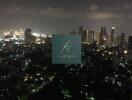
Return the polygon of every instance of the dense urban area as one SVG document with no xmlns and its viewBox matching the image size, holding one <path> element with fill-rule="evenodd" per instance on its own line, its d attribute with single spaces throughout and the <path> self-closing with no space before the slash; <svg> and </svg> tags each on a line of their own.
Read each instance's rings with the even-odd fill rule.
<svg viewBox="0 0 132 100">
<path fill-rule="evenodd" d="M 115 31 L 117 29 L 113 26 L 111 29 L 111 32 L 107 33 L 106 27 L 101 27 L 100 31 L 97 31 L 86 29 L 82 26 L 80 26 L 77 31 L 68 33 L 71 34 L 80 34 L 82 39 L 82 52 L 81 50 L 82 58 L 82 64 L 52 64 L 52 35 L 48 35 L 42 34 L 32 33 L 32 30 L 28 28 L 23 32 L 22 30 L 18 31 L 1 32 L 0 37 L 0 100 L 132 100 L 132 36 L 130 36 L 126 39 L 125 33 L 122 33 L 118 36 Z"/>
</svg>

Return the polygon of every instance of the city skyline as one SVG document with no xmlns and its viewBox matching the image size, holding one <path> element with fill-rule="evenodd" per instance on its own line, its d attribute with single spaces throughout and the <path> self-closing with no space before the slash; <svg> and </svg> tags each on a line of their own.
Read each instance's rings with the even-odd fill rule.
<svg viewBox="0 0 132 100">
<path fill-rule="evenodd" d="M 16 29 L 22 28 L 26 28 L 28 27 L 38 32 L 55 33 L 68 33 L 72 31 L 72 30 L 76 30 L 80 25 L 87 25 L 88 29 L 99 30 L 100 32 L 100 27 L 102 26 L 106 26 L 107 28 L 107 32 L 110 32 L 112 26 L 114 25 L 116 28 L 116 33 L 120 34 L 121 32 L 126 33 L 126 36 L 131 35 L 132 29 L 131 30 L 132 22 L 131 24 L 132 16 L 132 12 L 131 14 L 132 6 L 132 1 L 130 0 L 115 0 L 117 1 L 111 0 L 99 0 L 101 1 L 95 0 L 85 0 L 81 1 L 81 0 L 72 1 L 72 2 L 69 0 L 65 1 L 59 0 L 54 1 L 48 0 L 27 0 L 24 2 L 21 0 L 11 0 L 13 1 L 7 0 L 1 0 L 0 7 L 0 29 L 13 29 L 18 28 Z"/>
</svg>

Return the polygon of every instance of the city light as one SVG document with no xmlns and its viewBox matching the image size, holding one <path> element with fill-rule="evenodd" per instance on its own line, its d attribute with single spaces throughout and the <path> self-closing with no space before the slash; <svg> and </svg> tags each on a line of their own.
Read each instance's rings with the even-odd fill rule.
<svg viewBox="0 0 132 100">
<path fill-rule="evenodd" d="M 126 95 L 129 90 L 132 78 L 131 63 L 131 39 L 129 39 L 128 43 L 124 44 L 126 42 L 121 35 L 117 36 L 116 35 L 110 36 L 111 35 L 100 36 L 101 32 L 96 32 L 96 39 L 93 33 L 95 31 L 87 31 L 87 34 L 81 34 L 82 39 L 81 44 L 82 42 L 82 49 L 81 53 L 82 57 L 82 64 L 59 64 L 61 65 L 55 64 L 55 65 L 51 63 L 52 55 L 52 35 L 46 34 L 41 34 L 36 32 L 34 33 L 31 29 L 27 29 L 23 32 L 17 31 L 10 31 L 6 33 L 6 35 L 2 34 L 0 44 L 0 69 L 2 74 L 0 74 L 0 80 L 1 84 L 6 82 L 8 87 L 2 87 L 0 94 L 0 99 L 8 97 L 4 94 L 10 94 L 9 96 L 14 96 L 20 99 L 28 100 L 27 98 L 38 95 L 47 95 L 48 93 L 54 97 L 56 96 L 64 98 L 61 100 L 69 100 L 73 99 L 84 100 L 82 99 L 91 100 L 96 100 L 96 98 L 102 98 L 104 97 L 95 95 L 102 95 L 106 93 L 112 95 L 112 97 L 118 98 L 117 94 L 123 91 L 121 95 Z M 9 90 L 17 91 L 19 93 L 13 92 Z M 108 92 L 112 90 L 115 93 Z M 103 93 L 99 91 L 103 91 Z M 101 100 L 103 99 L 98 99 Z"/>
<path fill-rule="evenodd" d="M 128 52 L 128 50 L 124 50 L 124 53 L 127 54 Z"/>
<path fill-rule="evenodd" d="M 33 36 L 40 37 L 40 33 L 32 33 Z"/>
<path fill-rule="evenodd" d="M 114 25 L 112 28 L 113 29 L 115 29 Z"/>
</svg>

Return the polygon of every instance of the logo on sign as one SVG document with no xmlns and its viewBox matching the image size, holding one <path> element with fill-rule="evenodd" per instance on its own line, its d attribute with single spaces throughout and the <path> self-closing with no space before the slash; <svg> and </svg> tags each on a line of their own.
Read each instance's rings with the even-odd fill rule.
<svg viewBox="0 0 132 100">
<path fill-rule="evenodd" d="M 55 64 L 77 64 L 81 63 L 81 39 L 80 35 L 53 35 L 52 44 L 52 63 Z"/>
</svg>

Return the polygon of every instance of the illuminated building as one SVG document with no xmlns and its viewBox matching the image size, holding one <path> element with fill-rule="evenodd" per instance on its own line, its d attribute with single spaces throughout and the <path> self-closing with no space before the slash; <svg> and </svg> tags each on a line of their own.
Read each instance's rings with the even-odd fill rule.
<svg viewBox="0 0 132 100">
<path fill-rule="evenodd" d="M 81 33 L 82 42 L 85 44 L 89 44 L 93 42 L 94 40 L 94 36 L 95 32 L 91 30 L 86 30 Z"/>
<path fill-rule="evenodd" d="M 20 41 L 23 40 L 24 40 L 24 32 L 22 30 L 18 31 L 11 30 L 9 31 L 2 31 L 0 35 L 0 40 L 10 41 L 15 40 L 19 40 L 17 41 L 21 40 Z"/>
<path fill-rule="evenodd" d="M 101 27 L 100 38 L 100 44 L 104 44 L 104 39 L 107 39 L 105 37 L 107 36 L 106 27 Z"/>
<path fill-rule="evenodd" d="M 115 35 L 113 38 L 113 46 L 119 46 L 121 42 L 121 36 L 119 36 Z"/>
<path fill-rule="evenodd" d="M 109 39 L 107 35 L 104 37 L 104 46 L 107 47 L 109 46 Z"/>
<path fill-rule="evenodd" d="M 12 37 L 13 39 L 13 31 L 6 31 L 8 32 L 4 32 L 4 40 L 8 40 L 9 41 Z"/>
<path fill-rule="evenodd" d="M 99 31 L 95 31 L 94 38 L 94 39 L 99 45 L 100 37 L 100 32 Z"/>
<path fill-rule="evenodd" d="M 26 44 L 31 43 L 35 43 L 36 41 L 36 37 L 35 36 L 31 34 L 31 29 L 27 28 L 25 31 L 24 36 L 25 34 L 25 43 L 28 43 Z"/>
<path fill-rule="evenodd" d="M 25 34 L 25 41 L 28 41 L 29 37 L 30 39 L 31 33 L 31 29 L 27 28 L 25 31 L 24 36 Z"/>
<path fill-rule="evenodd" d="M 103 38 L 103 42 L 105 43 L 103 43 L 105 47 L 108 47 L 109 45 L 109 38 L 107 33 L 105 33 Z"/>
<path fill-rule="evenodd" d="M 91 30 L 88 30 L 88 34 L 87 41 L 89 43 L 93 43 L 94 39 L 94 36 L 95 32 Z"/>
<path fill-rule="evenodd" d="M 111 36 L 114 36 L 115 31 L 115 27 L 113 26 L 112 25 Z"/>
<path fill-rule="evenodd" d="M 113 41 L 115 33 L 115 27 L 113 25 L 109 38 L 109 47 L 112 47 L 113 45 Z"/>
</svg>

